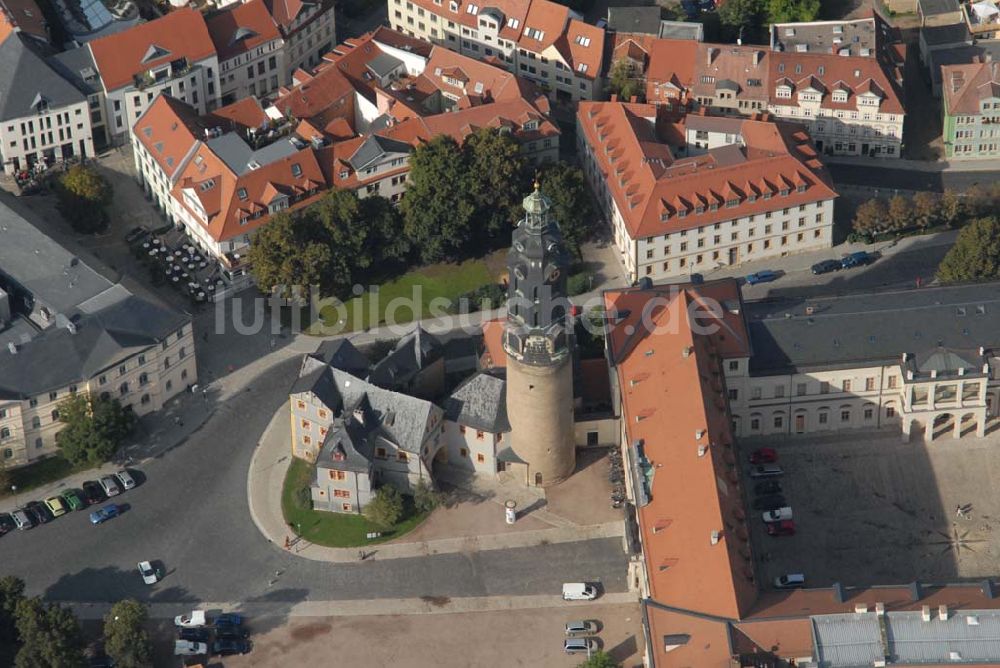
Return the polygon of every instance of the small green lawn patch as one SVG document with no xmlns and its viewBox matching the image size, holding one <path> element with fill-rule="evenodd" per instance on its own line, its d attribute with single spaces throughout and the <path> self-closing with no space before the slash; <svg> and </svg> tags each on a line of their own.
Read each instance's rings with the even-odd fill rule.
<svg viewBox="0 0 1000 668">
<path fill-rule="evenodd" d="M 61 456 L 56 455 L 10 471 L 10 485 L 15 485 L 19 496 L 23 493 L 93 467 L 86 465 L 74 465 Z M 9 486 L 5 489 L 0 489 L 0 497 L 5 497 L 13 495 Z"/>
<path fill-rule="evenodd" d="M 447 312 L 447 305 L 436 307 L 433 313 L 430 308 L 432 300 L 443 299 L 450 303 L 466 293 L 493 282 L 487 259 L 475 259 L 456 264 L 438 264 L 416 269 L 382 284 L 377 293 L 369 292 L 349 300 L 339 308 L 331 305 L 324 306 L 320 312 L 320 318 L 306 332 L 315 335 L 328 335 L 337 333 L 364 330 L 391 322 L 403 324 L 429 316 L 442 315 Z M 341 318 L 345 321 L 338 328 L 338 323 Z"/>
<path fill-rule="evenodd" d="M 314 474 L 314 466 L 308 462 L 293 456 L 285 478 L 282 494 L 282 509 L 285 522 L 291 526 L 301 528 L 299 535 L 312 543 L 330 547 L 362 547 L 385 542 L 399 537 L 412 530 L 426 518 L 427 513 L 418 513 L 414 510 L 412 497 L 404 496 L 405 505 L 403 519 L 391 530 L 382 530 L 370 524 L 363 516 L 312 510 L 309 488 Z M 367 539 L 366 533 L 381 531 L 381 537 L 373 540 Z"/>
</svg>

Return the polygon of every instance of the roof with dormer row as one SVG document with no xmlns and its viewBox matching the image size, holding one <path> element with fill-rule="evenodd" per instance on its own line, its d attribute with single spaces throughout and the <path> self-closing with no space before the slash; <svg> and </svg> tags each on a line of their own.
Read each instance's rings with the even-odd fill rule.
<svg viewBox="0 0 1000 668">
<path fill-rule="evenodd" d="M 206 20 L 207 27 L 220 61 L 228 60 L 275 40 L 281 40 L 281 34 L 275 21 L 269 13 L 263 0 L 250 0 L 244 3 L 236 3 L 215 14 L 210 15 Z"/>
</svg>

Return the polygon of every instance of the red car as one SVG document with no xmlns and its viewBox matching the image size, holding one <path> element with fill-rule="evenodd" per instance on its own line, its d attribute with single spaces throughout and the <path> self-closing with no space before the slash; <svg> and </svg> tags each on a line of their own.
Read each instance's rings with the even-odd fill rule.
<svg viewBox="0 0 1000 668">
<path fill-rule="evenodd" d="M 783 520 L 783 521 L 768 523 L 766 525 L 768 535 L 773 536 L 790 536 L 796 534 L 796 529 L 794 520 Z"/>
<path fill-rule="evenodd" d="M 777 462 L 778 458 L 776 450 L 772 448 L 760 448 L 751 452 L 749 460 L 751 464 L 756 464 L 773 463 Z"/>
</svg>

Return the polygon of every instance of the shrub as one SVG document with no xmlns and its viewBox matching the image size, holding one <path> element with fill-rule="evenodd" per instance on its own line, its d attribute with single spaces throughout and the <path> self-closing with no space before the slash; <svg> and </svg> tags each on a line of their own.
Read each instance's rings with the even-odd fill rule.
<svg viewBox="0 0 1000 668">
<path fill-rule="evenodd" d="M 383 485 L 377 491 L 372 499 L 363 509 L 364 516 L 370 523 L 384 530 L 391 529 L 403 516 L 403 501 L 401 493 L 390 485 Z"/>
</svg>

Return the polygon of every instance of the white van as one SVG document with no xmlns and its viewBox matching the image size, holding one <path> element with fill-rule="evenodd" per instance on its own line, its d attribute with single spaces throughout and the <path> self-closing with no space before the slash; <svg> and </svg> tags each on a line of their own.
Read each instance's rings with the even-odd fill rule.
<svg viewBox="0 0 1000 668">
<path fill-rule="evenodd" d="M 586 583 L 564 583 L 562 589 L 562 596 L 564 600 L 594 600 L 597 596 L 597 591 L 595 587 Z"/>
<path fill-rule="evenodd" d="M 791 573 L 781 575 L 775 578 L 773 582 L 775 588 L 782 589 L 800 588 L 805 586 L 805 578 L 804 574 L 798 573 Z"/>
</svg>

